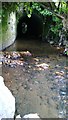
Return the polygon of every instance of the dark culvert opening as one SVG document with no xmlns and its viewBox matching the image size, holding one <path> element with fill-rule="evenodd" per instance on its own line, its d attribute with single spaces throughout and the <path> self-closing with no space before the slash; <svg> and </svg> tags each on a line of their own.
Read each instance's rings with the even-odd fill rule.
<svg viewBox="0 0 68 120">
<path fill-rule="evenodd" d="M 33 38 L 36 39 L 41 39 L 42 38 L 43 24 L 42 18 L 40 16 L 36 14 L 32 14 L 31 18 L 27 18 L 29 17 L 25 14 L 26 15 L 22 15 L 24 16 L 20 18 L 17 26 L 17 38 L 18 38 L 22 39 L 20 38 L 24 39 L 22 38 L 27 39 Z"/>
</svg>

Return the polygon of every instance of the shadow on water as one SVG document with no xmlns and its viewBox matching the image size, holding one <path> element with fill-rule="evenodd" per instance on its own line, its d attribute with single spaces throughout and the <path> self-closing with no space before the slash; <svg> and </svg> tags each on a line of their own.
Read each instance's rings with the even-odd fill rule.
<svg viewBox="0 0 68 120">
<path fill-rule="evenodd" d="M 39 56 L 50 55 L 48 54 L 52 55 L 57 54 L 59 53 L 57 49 L 51 46 L 49 43 L 41 41 L 40 39 L 35 39 L 37 38 L 33 39 L 35 38 L 30 39 L 32 38 L 26 39 L 21 39 L 17 38 L 15 42 L 9 47 L 6 49 L 4 50 L 9 51 L 29 51 L 35 56 Z"/>
</svg>

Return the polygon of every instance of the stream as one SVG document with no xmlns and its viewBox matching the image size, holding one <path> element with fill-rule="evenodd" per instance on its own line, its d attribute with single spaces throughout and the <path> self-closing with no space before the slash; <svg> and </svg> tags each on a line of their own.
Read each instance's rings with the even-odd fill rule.
<svg viewBox="0 0 68 120">
<path fill-rule="evenodd" d="M 36 40 L 27 40 L 23 39 L 25 40 L 19 40 L 15 41 L 15 43 L 3 51 L 4 56 L 7 54 L 8 57 L 4 57 L 2 62 L 3 62 L 2 69 L 2 74 L 5 80 L 5 83 L 8 88 L 9 88 L 16 99 L 16 110 L 17 114 L 20 114 L 22 118 L 25 114 L 32 113 L 38 113 L 41 118 L 67 118 L 67 114 L 66 112 L 67 108 L 67 104 L 66 99 L 67 99 L 67 95 L 66 90 L 67 92 L 67 85 L 66 87 L 67 82 L 68 72 L 68 66 L 67 68 L 68 61 L 66 57 L 59 54 L 59 50 L 56 49 L 56 47 L 51 46 L 47 43 Z M 22 64 L 17 64 L 17 60 L 15 64 L 15 62 L 13 58 L 12 60 L 11 54 L 16 51 L 17 53 L 14 53 L 18 55 L 19 52 L 20 55 L 20 52 L 25 51 L 29 51 L 31 54 L 31 56 L 27 55 L 22 56 L 19 58 L 14 59 L 22 61 Z M 8 63 L 6 65 L 5 61 L 7 61 L 4 59 L 8 59 Z M 10 65 L 10 58 L 11 60 L 13 64 Z M 47 65 L 49 66 L 44 66 Z M 43 67 L 42 65 L 43 63 Z"/>
</svg>

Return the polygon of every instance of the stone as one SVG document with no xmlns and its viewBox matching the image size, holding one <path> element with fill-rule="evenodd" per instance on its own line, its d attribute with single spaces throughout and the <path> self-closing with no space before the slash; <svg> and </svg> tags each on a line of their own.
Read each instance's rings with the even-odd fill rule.
<svg viewBox="0 0 68 120">
<path fill-rule="evenodd" d="M 32 114 L 31 112 L 30 114 L 24 115 L 23 118 L 40 118 L 38 114 L 36 113 Z"/>
<path fill-rule="evenodd" d="M 45 70 L 49 67 L 49 65 L 45 63 L 40 64 L 36 65 L 36 66 Z"/>
<path fill-rule="evenodd" d="M 10 91 L 5 85 L 4 83 L 4 79 L 1 75 L 0 77 L 0 120 L 3 118 L 14 118 L 15 110 L 15 99 L 11 92 Z"/>
<path fill-rule="evenodd" d="M 24 51 L 26 52 L 20 52 L 20 55 L 23 56 L 32 56 L 32 54 L 28 51 Z"/>
<path fill-rule="evenodd" d="M 64 75 L 64 71 L 59 71 L 61 72 L 56 71 L 55 73 L 56 75 L 63 76 Z"/>
<path fill-rule="evenodd" d="M 21 118 L 20 114 L 16 116 L 16 119 L 18 120 L 18 117 L 20 119 Z"/>
<path fill-rule="evenodd" d="M 11 58 L 14 60 L 15 60 L 19 58 L 20 58 L 20 54 L 19 53 L 14 51 L 14 52 L 11 53 L 12 58 L 11 56 Z"/>
</svg>

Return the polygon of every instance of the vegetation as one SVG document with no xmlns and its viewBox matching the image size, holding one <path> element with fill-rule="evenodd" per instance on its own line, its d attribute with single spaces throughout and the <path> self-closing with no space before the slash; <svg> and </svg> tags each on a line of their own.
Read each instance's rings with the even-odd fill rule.
<svg viewBox="0 0 68 120">
<path fill-rule="evenodd" d="M 13 10 L 13 12 L 16 11 L 17 15 L 17 20 L 19 20 L 19 19 L 23 14 L 23 12 L 25 12 L 29 18 L 30 18 L 33 12 L 35 12 L 40 15 L 43 19 L 43 20 L 49 16 L 50 17 L 51 15 L 52 19 L 50 20 L 52 20 L 51 24 L 48 25 L 50 26 L 49 29 L 47 37 L 53 37 L 51 38 L 54 39 L 59 37 L 59 33 L 62 29 L 63 28 L 65 32 L 65 34 L 68 40 L 67 32 L 68 32 L 67 20 L 68 22 L 67 18 L 68 6 L 68 2 L 57 2 L 59 3 L 53 2 L 27 2 L 19 3 L 21 2 L 16 2 L 10 3 L 12 2 L 6 2 L 8 3 L 3 3 L 2 16 L 2 21 L 4 17 L 5 19 L 3 25 L 4 26 L 5 26 L 7 19 L 7 10 L 10 14 Z M 50 35 L 51 33 L 51 36 Z M 58 42 L 58 39 L 57 40 Z"/>
</svg>

